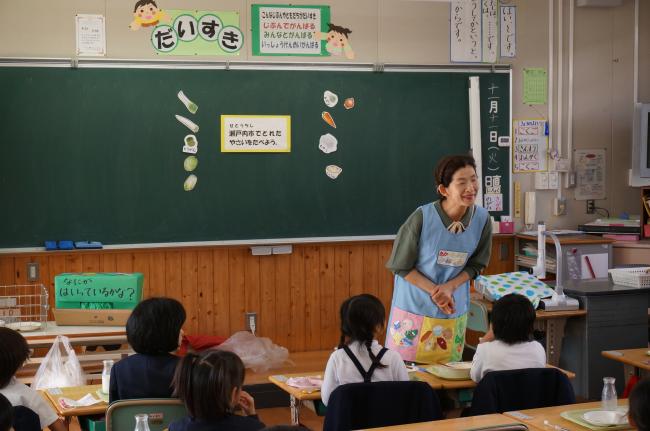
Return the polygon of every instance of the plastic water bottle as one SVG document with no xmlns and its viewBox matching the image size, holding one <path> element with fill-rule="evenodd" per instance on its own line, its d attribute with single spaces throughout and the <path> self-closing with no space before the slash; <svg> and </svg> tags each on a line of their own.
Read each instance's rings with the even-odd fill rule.
<svg viewBox="0 0 650 431">
<path fill-rule="evenodd" d="M 109 393 L 110 385 L 110 378 L 111 370 L 113 366 L 114 362 L 113 360 L 103 360 L 102 383 L 102 391 L 105 395 Z"/>
<path fill-rule="evenodd" d="M 617 395 L 616 390 L 614 384 L 616 379 L 612 377 L 604 377 L 603 380 L 604 384 L 602 392 L 602 396 L 601 400 L 602 410 L 611 411 L 615 411 L 617 408 Z"/>
<path fill-rule="evenodd" d="M 134 431 L 150 431 L 150 429 L 148 423 L 148 415 L 146 414 L 136 414 L 135 417 L 136 422 Z"/>
</svg>

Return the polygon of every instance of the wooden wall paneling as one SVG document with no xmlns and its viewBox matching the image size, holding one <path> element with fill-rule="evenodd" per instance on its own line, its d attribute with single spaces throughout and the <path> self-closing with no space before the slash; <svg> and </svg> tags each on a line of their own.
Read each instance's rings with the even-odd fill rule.
<svg viewBox="0 0 650 431">
<path fill-rule="evenodd" d="M 339 336 L 338 331 L 339 324 L 334 299 L 334 292 L 336 288 L 334 267 L 335 259 L 335 247 L 328 245 L 321 246 L 320 259 L 320 275 L 321 279 L 320 288 L 321 332 L 321 339 L 320 350 L 330 349 L 337 345 Z"/>
<path fill-rule="evenodd" d="M 387 313 L 389 312 L 392 299 L 393 287 L 393 275 L 385 266 L 385 265 L 389 258 L 393 247 L 389 244 L 379 244 L 378 247 L 377 263 L 378 277 L 378 296 L 384 305 Z"/>
<path fill-rule="evenodd" d="M 29 256 L 21 255 L 14 258 L 14 284 L 19 285 L 26 285 L 31 284 L 27 281 L 26 266 L 30 260 Z M 28 320 L 33 320 L 32 316 L 34 312 L 33 308 L 30 306 L 32 298 L 22 296 L 18 296 L 18 303 L 21 315 L 28 316 Z M 15 294 L 25 295 L 31 292 L 23 288 L 18 288 Z"/>
<path fill-rule="evenodd" d="M 116 253 L 101 253 L 100 258 L 100 272 L 116 272 Z"/>
<path fill-rule="evenodd" d="M 231 291 L 230 282 L 229 257 L 229 249 L 225 248 L 219 248 L 213 250 L 213 264 L 212 268 L 213 288 L 213 322 L 214 334 L 227 337 L 232 333 L 230 325 L 230 295 Z"/>
<path fill-rule="evenodd" d="M 244 267 L 245 287 L 244 296 L 245 312 L 256 312 L 259 319 L 261 313 L 260 300 L 261 289 L 260 284 L 260 259 L 273 259 L 273 256 L 253 256 L 248 249 L 244 261 Z M 244 328 L 246 328 L 246 323 L 244 318 Z"/>
<path fill-rule="evenodd" d="M 78 253 L 71 253 L 65 255 L 65 273 L 83 272 L 82 254 Z"/>
<path fill-rule="evenodd" d="M 66 272 L 66 256 L 63 254 L 55 253 L 49 256 L 50 278 L 50 289 L 48 290 L 49 296 L 50 310 L 53 310 L 55 307 L 55 298 L 54 277 L 59 274 Z M 53 321 L 54 317 L 51 311 L 49 316 Z"/>
<path fill-rule="evenodd" d="M 165 291 L 164 296 L 173 298 L 182 302 L 182 255 L 180 251 L 173 250 L 166 252 L 165 260 Z M 118 255 L 118 269 L 119 267 L 119 257 Z"/>
<path fill-rule="evenodd" d="M 305 268 L 304 247 L 298 247 L 293 249 L 291 256 L 290 287 L 290 292 L 289 307 L 290 313 L 289 334 L 288 347 L 290 351 L 305 351 L 305 345 L 306 324 L 305 315 L 305 305 L 306 301 L 305 288 Z"/>
<path fill-rule="evenodd" d="M 336 317 L 336 328 L 335 332 L 337 336 L 335 341 L 338 344 L 340 333 L 340 308 L 343 301 L 350 297 L 350 265 L 349 267 L 350 247 L 343 245 L 335 246 L 334 267 L 334 283 L 335 287 L 334 292 L 334 309 Z"/>
<path fill-rule="evenodd" d="M 275 343 L 281 346 L 288 348 L 289 343 L 291 319 L 290 314 L 290 299 L 291 301 L 290 291 L 291 255 L 277 255 L 275 261 L 276 261 L 275 282 L 275 302 L 276 306 L 275 310 L 276 328 Z M 299 246 L 294 248 L 294 252 Z"/>
<path fill-rule="evenodd" d="M 82 254 L 82 268 L 83 272 L 101 272 L 100 254 L 92 254 Z"/>
<path fill-rule="evenodd" d="M 350 270 L 350 296 L 358 295 L 364 292 L 364 284 L 363 249 L 363 245 L 351 245 L 350 250 L 349 264 Z"/>
<path fill-rule="evenodd" d="M 5 255 L 0 257 L 0 285 L 7 286 L 15 284 L 15 276 L 14 265 L 15 257 L 12 255 Z"/>
<path fill-rule="evenodd" d="M 245 306 L 245 255 L 250 252 L 248 248 L 234 248 L 229 250 L 229 260 L 228 264 L 229 270 L 229 280 L 228 287 L 230 290 L 230 327 L 231 333 L 244 330 Z"/>
<path fill-rule="evenodd" d="M 200 316 L 198 324 L 198 334 L 214 335 L 214 325 L 213 310 L 214 292 L 216 288 L 213 277 L 213 255 L 211 250 L 202 249 L 197 252 L 197 264 L 198 268 L 197 279 L 198 315 Z"/>
<path fill-rule="evenodd" d="M 276 338 L 276 266 L 279 259 L 275 258 L 260 258 L 260 304 L 259 327 L 258 331 L 260 335 L 267 337 L 275 342 Z"/>
<path fill-rule="evenodd" d="M 129 273 L 133 272 L 133 253 L 129 250 L 124 250 L 117 253 L 116 258 L 116 271 L 119 272 Z"/>
<path fill-rule="evenodd" d="M 320 248 L 317 246 L 304 246 L 305 273 L 305 351 L 320 350 L 320 342 L 321 334 L 320 325 L 321 321 L 320 304 Z"/>
<path fill-rule="evenodd" d="M 194 335 L 198 333 L 198 321 L 201 317 L 198 313 L 198 290 L 197 283 L 198 267 L 197 252 L 194 250 L 184 250 L 181 254 L 181 288 L 182 302 L 186 310 L 187 318 L 184 326 L 186 333 Z"/>
<path fill-rule="evenodd" d="M 148 291 L 148 297 L 159 297 L 166 296 L 166 253 L 163 251 L 153 251 L 150 255 L 150 257 Z"/>
<path fill-rule="evenodd" d="M 372 294 L 376 296 L 378 295 L 378 250 L 376 244 L 368 244 L 363 246 L 363 284 L 364 292 Z"/>
<path fill-rule="evenodd" d="M 150 263 L 154 253 L 140 252 L 133 252 L 133 272 L 139 272 L 143 274 L 143 298 L 147 298 L 152 296 L 150 293 Z"/>
</svg>

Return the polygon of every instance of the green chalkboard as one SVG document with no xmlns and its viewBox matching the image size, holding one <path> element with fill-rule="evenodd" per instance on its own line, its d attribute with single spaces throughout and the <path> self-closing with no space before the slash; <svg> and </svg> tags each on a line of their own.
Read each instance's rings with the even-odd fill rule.
<svg viewBox="0 0 650 431">
<path fill-rule="evenodd" d="M 0 193 L 3 207 L 0 226 L 0 247 L 40 246 L 46 240 L 92 240 L 115 244 L 380 235 L 392 235 L 414 208 L 435 198 L 432 172 L 437 160 L 446 154 L 466 152 L 469 147 L 468 76 L 466 72 L 365 72 L 310 70 L 223 70 L 96 68 L 0 67 L 0 107 L 2 152 L 0 156 Z M 498 148 L 489 137 L 509 135 L 509 73 L 471 73 L 480 77 L 484 175 L 499 175 L 504 207 L 494 215 L 509 214 L 509 148 Z M 291 115 L 291 153 L 261 154 L 220 153 L 220 114 Z M 184 192 L 183 139 L 190 132 L 174 118 L 179 113 L 200 125 L 196 189 Z M 338 140 L 338 151 L 326 155 L 317 148 L 321 134 L 332 133 Z M 190 114 L 176 96 L 180 89 L 200 107 L 195 115 Z M 325 89 L 338 94 L 340 102 L 329 110 L 322 101 Z M 344 170 L 335 181 L 326 176 L 324 168 L 334 163 Z M 332 128 L 321 119 L 322 110 L 330 111 L 338 128 Z M 341 101 L 351 96 L 356 100 L 354 108 L 346 111 Z"/>
</svg>

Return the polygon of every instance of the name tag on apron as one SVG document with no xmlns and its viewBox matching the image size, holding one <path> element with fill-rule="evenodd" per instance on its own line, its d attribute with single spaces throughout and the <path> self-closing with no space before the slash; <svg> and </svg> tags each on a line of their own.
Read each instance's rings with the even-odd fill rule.
<svg viewBox="0 0 650 431">
<path fill-rule="evenodd" d="M 467 259 L 469 253 L 443 250 L 440 250 L 437 259 L 437 263 L 440 265 L 456 267 L 463 266 Z"/>
</svg>

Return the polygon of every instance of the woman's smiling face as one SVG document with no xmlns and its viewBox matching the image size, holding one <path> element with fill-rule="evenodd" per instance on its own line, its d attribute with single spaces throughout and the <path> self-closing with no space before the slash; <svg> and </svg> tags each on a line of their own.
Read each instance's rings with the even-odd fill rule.
<svg viewBox="0 0 650 431">
<path fill-rule="evenodd" d="M 440 192 L 446 199 L 451 204 L 469 207 L 475 203 L 477 193 L 479 189 L 479 184 L 477 175 L 475 169 L 471 166 L 468 165 L 459 169 L 453 174 L 452 179 L 448 187 L 441 185 L 439 187 Z"/>
</svg>

